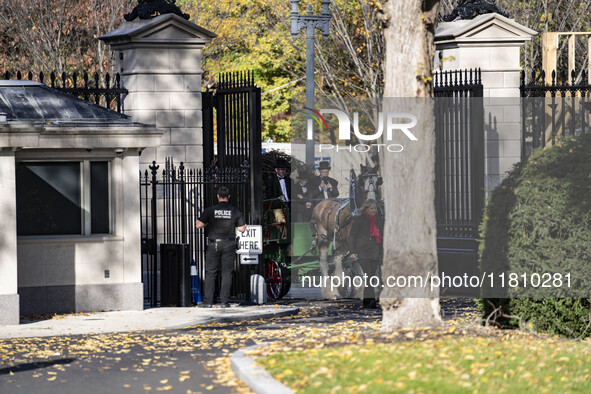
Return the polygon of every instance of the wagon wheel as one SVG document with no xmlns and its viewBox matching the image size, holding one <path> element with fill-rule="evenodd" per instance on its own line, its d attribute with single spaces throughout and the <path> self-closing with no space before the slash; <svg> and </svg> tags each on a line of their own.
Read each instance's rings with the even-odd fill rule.
<svg viewBox="0 0 591 394">
<path fill-rule="evenodd" d="M 273 301 L 279 300 L 289 292 L 290 282 L 287 268 L 285 267 L 285 263 L 278 262 L 273 260 L 267 260 L 265 270 L 265 279 L 268 298 Z"/>
<path fill-rule="evenodd" d="M 282 270 L 282 279 L 283 283 L 282 290 L 280 296 L 280 298 L 284 297 L 289 291 L 291 286 L 291 269 L 284 263 L 280 263 Z"/>
</svg>

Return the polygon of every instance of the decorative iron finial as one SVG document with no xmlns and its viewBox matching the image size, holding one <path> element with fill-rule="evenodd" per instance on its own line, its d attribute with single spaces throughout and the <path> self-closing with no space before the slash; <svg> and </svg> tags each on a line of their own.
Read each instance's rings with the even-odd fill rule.
<svg viewBox="0 0 591 394">
<path fill-rule="evenodd" d="M 183 13 L 179 7 L 175 4 L 177 0 L 138 0 L 138 4 L 134 8 L 131 13 L 123 15 L 126 21 L 132 21 L 139 17 L 142 20 L 153 18 L 160 15 L 173 13 L 180 16 L 188 20 L 191 15 Z"/>
<path fill-rule="evenodd" d="M 475 18 L 480 15 L 491 13 L 497 13 L 505 17 L 509 17 L 509 14 L 501 10 L 494 2 L 494 0 L 458 0 L 458 5 L 452 10 L 453 11 L 442 18 L 446 22 L 450 22 L 459 18 L 463 20 L 470 20 Z"/>
</svg>

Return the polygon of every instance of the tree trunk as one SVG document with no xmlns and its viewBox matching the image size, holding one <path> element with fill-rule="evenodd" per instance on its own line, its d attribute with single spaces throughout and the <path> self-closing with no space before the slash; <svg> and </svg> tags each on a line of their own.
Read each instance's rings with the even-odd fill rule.
<svg viewBox="0 0 591 394">
<path fill-rule="evenodd" d="M 384 182 L 385 210 L 386 217 L 383 270 L 384 287 L 380 301 L 383 311 L 382 331 L 390 331 L 402 328 L 434 326 L 441 324 L 438 287 L 431 291 L 430 283 L 424 288 L 395 287 L 388 283 L 389 278 L 419 276 L 424 280 L 438 273 L 437 263 L 434 174 L 435 152 L 434 110 L 432 96 L 432 72 L 435 49 L 433 39 L 439 4 L 439 0 L 388 0 L 383 3 L 383 20 L 385 24 L 386 59 L 384 97 L 389 98 L 409 98 L 395 100 L 398 113 L 401 107 L 406 107 L 404 111 L 417 115 L 418 123 L 412 130 L 418 141 L 407 141 L 404 145 L 404 151 L 399 153 L 382 152 L 383 172 L 388 181 Z M 393 99 L 385 99 L 383 112 L 386 112 L 387 102 Z"/>
</svg>

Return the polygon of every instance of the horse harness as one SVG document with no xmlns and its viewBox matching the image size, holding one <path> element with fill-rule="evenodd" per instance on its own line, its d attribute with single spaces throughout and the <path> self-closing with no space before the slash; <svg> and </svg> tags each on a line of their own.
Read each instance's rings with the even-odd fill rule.
<svg viewBox="0 0 591 394">
<path fill-rule="evenodd" d="M 358 208 L 356 194 L 354 191 L 351 196 L 347 199 L 333 200 L 334 202 L 330 208 L 326 217 L 326 223 L 325 228 L 328 230 L 330 222 L 330 217 L 333 211 L 337 209 L 334 221 L 333 238 L 333 248 L 337 249 L 336 245 L 343 244 L 348 244 L 348 240 L 343 238 L 340 232 L 341 229 L 347 227 L 353 219 L 353 216 L 356 212 Z M 379 174 L 371 172 L 372 168 L 361 175 L 359 177 L 360 178 L 377 175 L 377 179 L 374 184 L 373 180 L 370 181 L 370 188 L 372 185 L 374 189 L 383 183 L 382 178 Z M 340 213 L 349 205 L 349 213 L 341 223 L 340 220 Z M 351 182 L 353 186 L 352 189 L 355 190 L 358 177 L 357 178 L 352 171 Z M 316 239 L 315 239 L 310 249 L 311 250 L 316 247 Z M 313 233 L 316 226 L 311 221 L 311 226 L 314 225 Z M 352 207 L 355 210 L 351 210 Z"/>
<path fill-rule="evenodd" d="M 350 203 L 350 199 L 345 199 L 336 201 L 330 208 L 328 212 L 327 217 L 326 229 L 328 229 L 330 216 L 336 207 L 337 209 L 335 216 L 334 224 L 333 237 L 333 247 L 336 249 L 335 245 L 344 243 L 345 244 L 349 243 L 340 235 L 340 230 L 348 225 L 351 221 L 353 217 L 350 212 L 341 224 L 340 221 L 340 214 Z"/>
<path fill-rule="evenodd" d="M 347 227 L 353 219 L 353 215 L 358 208 L 357 204 L 356 193 L 353 193 L 353 196 L 347 199 L 335 201 L 335 202 L 330 208 L 327 215 L 327 222 L 325 228 L 328 229 L 330 216 L 334 209 L 337 209 L 334 222 L 333 239 L 333 245 L 342 244 L 348 244 L 348 240 L 346 240 L 342 237 L 340 232 L 341 228 Z M 349 213 L 342 223 L 340 223 L 340 214 L 347 206 L 354 207 L 354 212 L 349 208 Z M 382 182 L 382 178 L 378 176 L 376 185 L 371 184 L 375 187 L 379 186 Z M 368 171 L 359 177 L 361 179 L 363 176 L 374 175 Z M 352 178 L 352 183 L 356 184 L 354 175 Z"/>
</svg>

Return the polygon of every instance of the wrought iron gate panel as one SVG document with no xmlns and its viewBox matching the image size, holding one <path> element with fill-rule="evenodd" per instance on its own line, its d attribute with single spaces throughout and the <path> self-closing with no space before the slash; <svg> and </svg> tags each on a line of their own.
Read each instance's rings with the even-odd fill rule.
<svg viewBox="0 0 591 394">
<path fill-rule="evenodd" d="M 216 88 L 212 91 L 203 93 L 204 112 L 203 116 L 204 132 L 204 163 L 215 163 L 216 168 L 239 168 L 246 163 L 255 170 L 250 180 L 250 188 L 245 195 L 237 196 L 242 204 L 238 207 L 245 213 L 249 224 L 262 224 L 262 212 L 261 194 L 262 186 L 262 177 L 260 173 L 261 163 L 261 101 L 260 88 L 256 87 L 251 73 L 220 74 L 220 80 Z M 258 203 L 251 205 L 250 201 Z"/>
<path fill-rule="evenodd" d="M 436 108 L 436 205 L 438 236 L 457 238 L 476 238 L 484 201 L 484 141 L 483 128 L 482 85 L 480 81 L 480 72 L 462 71 L 436 73 L 435 86 Z"/>
<path fill-rule="evenodd" d="M 246 216 L 247 222 L 251 224 L 262 224 L 262 202 L 261 149 L 261 92 L 254 82 L 252 73 L 231 73 L 220 75 L 218 84 L 213 91 L 203 93 L 204 111 L 204 135 L 205 163 L 215 163 L 218 168 L 238 168 L 246 163 L 253 169 L 248 192 L 244 195 L 238 196 L 234 201 Z M 217 152 L 213 151 L 216 146 Z"/>
<path fill-rule="evenodd" d="M 210 144 L 205 155 L 205 162 L 215 163 L 215 168 L 231 170 L 249 166 L 251 170 L 248 184 L 231 192 L 231 203 L 238 207 L 243 213 L 248 224 L 262 224 L 263 211 L 262 206 L 262 181 L 261 164 L 262 156 L 261 133 L 261 92 L 254 82 L 254 76 L 252 72 L 220 74 L 217 86 L 212 91 L 204 93 L 204 132 L 205 138 Z M 249 294 L 250 286 L 249 280 L 251 273 L 262 273 L 262 264 L 255 266 L 241 266 L 237 258 L 235 269 L 235 278 L 233 286 L 233 294 Z"/>
<path fill-rule="evenodd" d="M 174 164 L 172 158 L 168 158 L 161 172 L 160 166 L 153 162 L 149 170 L 140 175 L 140 186 L 142 229 L 142 263 L 145 303 L 151 306 L 157 306 L 161 300 L 159 274 L 161 268 L 159 250 L 161 244 L 188 244 L 191 258 L 195 261 L 201 289 L 203 288 L 205 252 L 207 244 L 202 232 L 195 229 L 195 222 L 206 207 L 214 205 L 215 191 L 220 185 L 227 185 L 231 190 L 240 191 L 249 187 L 250 167 L 244 166 L 238 169 L 232 168 L 220 169 L 212 167 L 202 170 L 186 169 L 182 162 L 177 168 Z"/>
<path fill-rule="evenodd" d="M 480 70 L 441 72 L 435 74 L 435 97 L 436 151 L 435 177 L 437 234 L 437 241 L 440 271 L 450 274 L 474 273 L 477 269 L 477 244 L 476 239 L 484 205 L 484 154 L 483 89 Z"/>
</svg>

